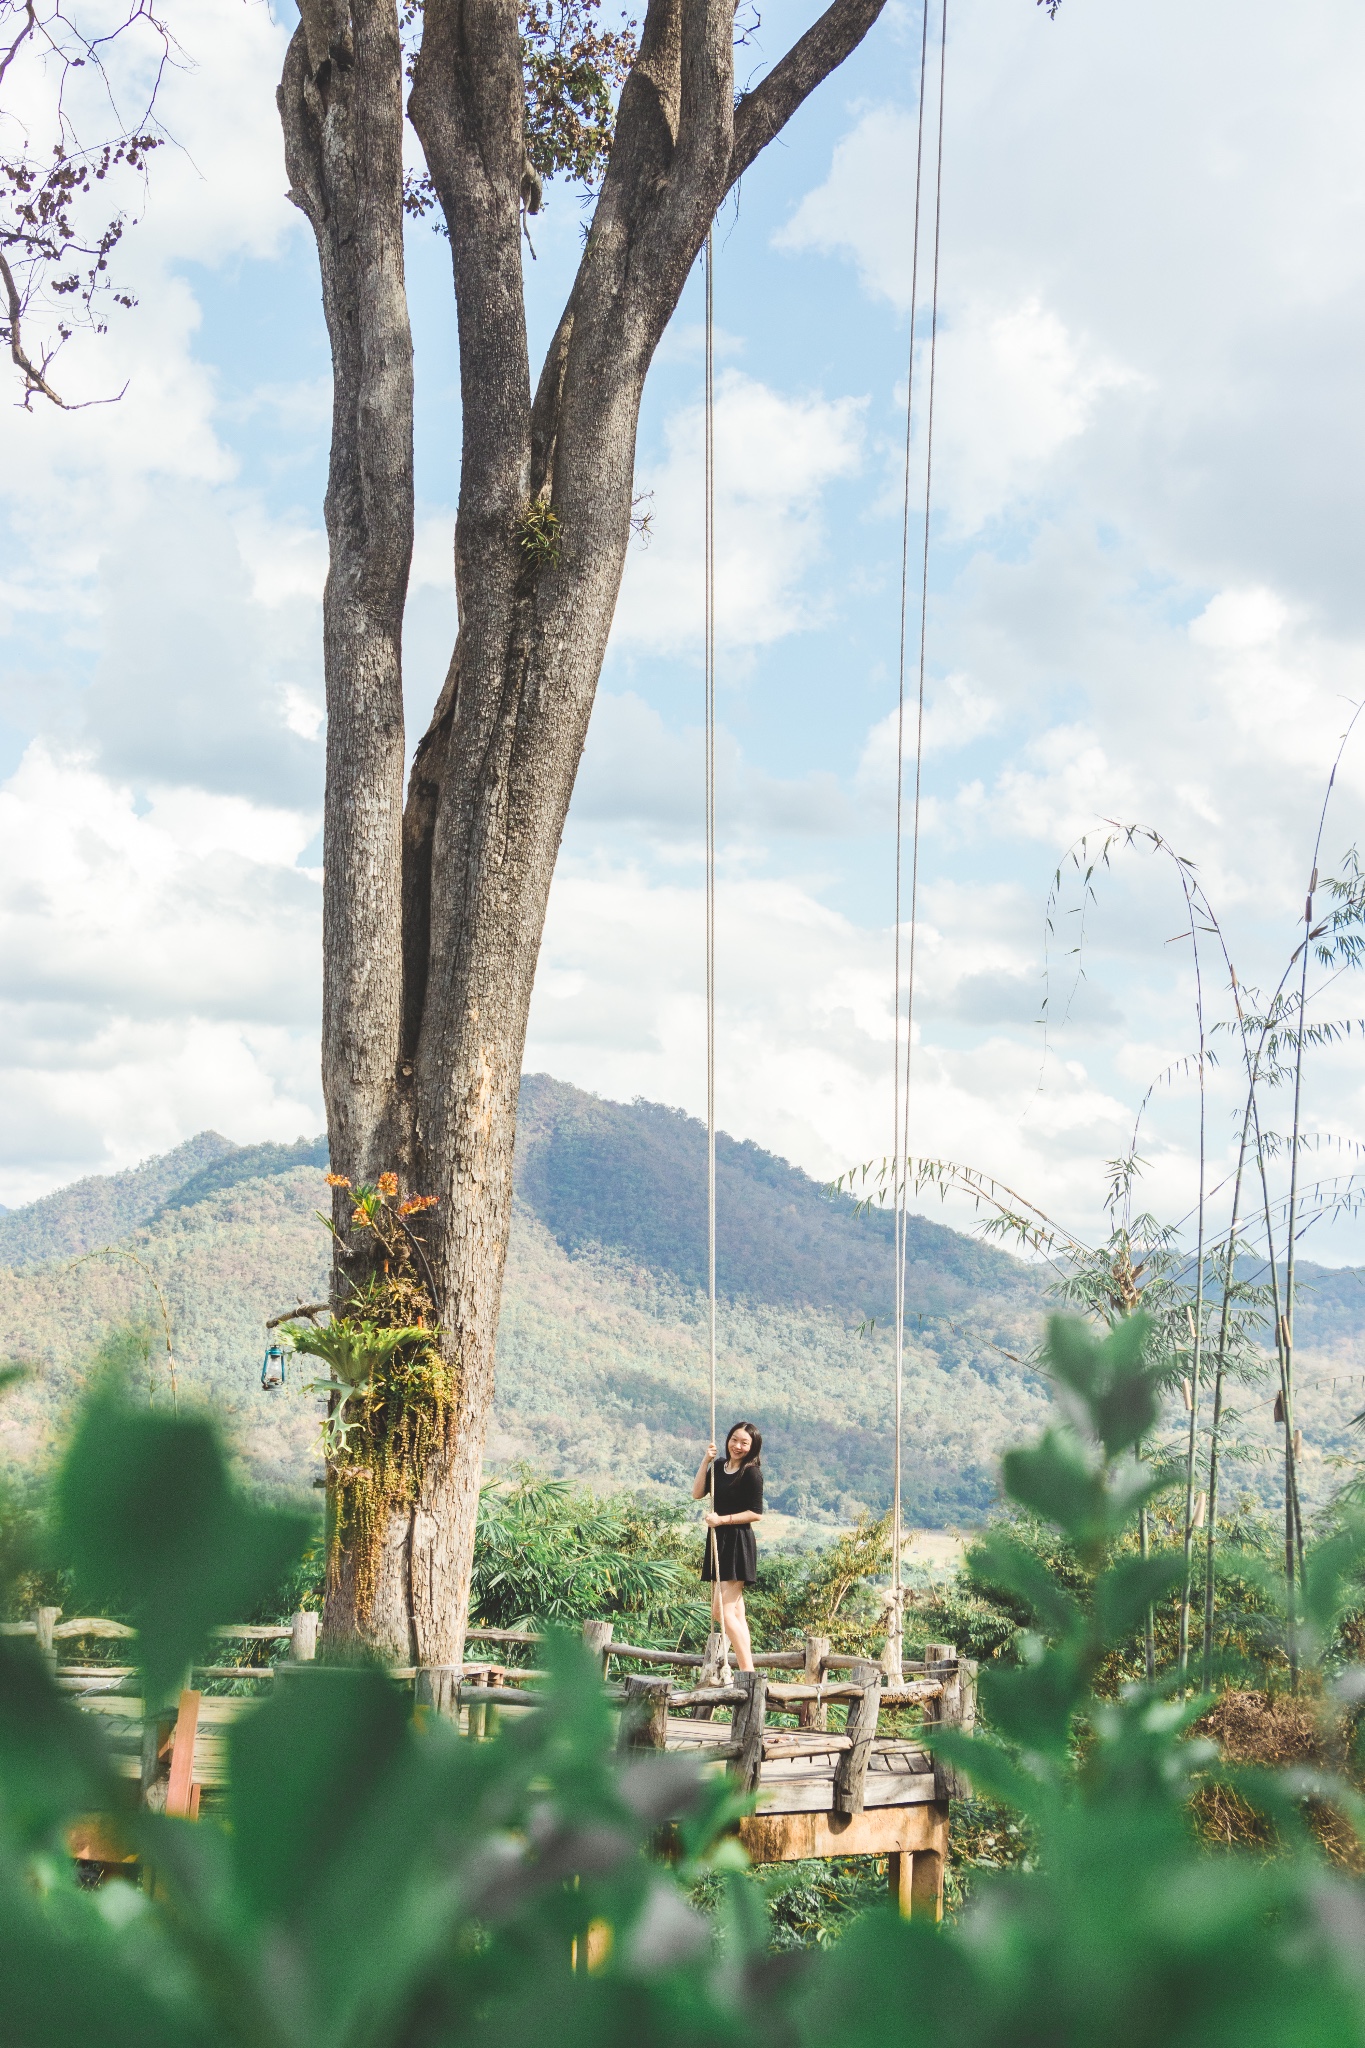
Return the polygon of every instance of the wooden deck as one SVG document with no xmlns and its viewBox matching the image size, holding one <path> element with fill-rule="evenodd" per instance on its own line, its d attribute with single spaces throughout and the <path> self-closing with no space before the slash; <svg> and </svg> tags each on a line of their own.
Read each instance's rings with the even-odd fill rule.
<svg viewBox="0 0 1365 2048">
<path fill-rule="evenodd" d="M 975 1668 L 948 1645 L 934 1645 L 892 1682 L 878 1665 L 832 1652 L 824 1639 L 808 1637 L 802 1650 L 768 1653 L 753 1674 L 730 1673 L 718 1636 L 702 1655 L 615 1643 L 610 1623 L 587 1623 L 583 1638 L 598 1657 L 609 1695 L 620 1707 L 620 1751 L 652 1750 L 694 1755 L 707 1772 L 728 1773 L 754 1804 L 738 1824 L 739 1837 L 754 1863 L 846 1856 L 886 1858 L 890 1889 L 902 1912 L 941 1914 L 950 1799 L 969 1788 L 911 1735 L 881 1730 L 886 1709 L 918 1707 L 926 1722 L 973 1725 Z M 79 1635 L 124 1636 L 131 1630 L 95 1618 L 58 1625 L 56 1610 L 46 1609 L 29 1624 L 7 1624 L 6 1633 L 34 1633 L 52 1661 L 60 1687 L 104 1725 L 117 1771 L 140 1784 L 145 1802 L 193 1818 L 201 1791 L 226 1784 L 228 1728 L 265 1694 L 219 1696 L 186 1687 L 176 1708 L 148 1722 L 132 1666 L 56 1664 L 56 1643 Z M 393 1673 L 412 1683 L 420 1708 L 452 1718 L 471 1740 L 493 1733 L 498 1716 L 534 1713 L 540 1671 L 490 1661 Z M 291 1626 L 224 1628 L 218 1635 L 289 1645 L 284 1666 L 200 1666 L 200 1680 L 239 1678 L 270 1686 L 277 1674 L 313 1660 L 318 1617 L 296 1615 Z M 533 1631 L 470 1630 L 471 1642 L 527 1647 L 541 1638 Z M 95 1822 L 73 1834 L 72 1853 L 99 1859 L 100 1827 Z M 612 1662 L 629 1670 L 623 1685 L 613 1683 Z M 843 1727 L 828 1727 L 831 1706 L 844 1715 Z"/>
</svg>

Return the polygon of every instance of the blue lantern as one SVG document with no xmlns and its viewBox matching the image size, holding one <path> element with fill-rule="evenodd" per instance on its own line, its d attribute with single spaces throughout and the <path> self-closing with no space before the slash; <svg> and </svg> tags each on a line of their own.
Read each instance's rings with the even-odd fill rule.
<svg viewBox="0 0 1365 2048">
<path fill-rule="evenodd" d="M 264 1390 L 271 1391 L 277 1390 L 284 1385 L 286 1376 L 286 1357 L 283 1349 L 278 1343 L 271 1343 L 265 1352 L 261 1373 L 261 1385 Z"/>
</svg>

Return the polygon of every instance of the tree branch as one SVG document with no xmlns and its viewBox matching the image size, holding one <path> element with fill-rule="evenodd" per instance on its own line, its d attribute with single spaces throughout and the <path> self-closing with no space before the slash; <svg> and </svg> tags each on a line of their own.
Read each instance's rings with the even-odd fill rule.
<svg viewBox="0 0 1365 2048">
<path fill-rule="evenodd" d="M 474 529 L 490 521 L 501 538 L 527 491 L 531 397 L 521 258 L 520 203 L 524 161 L 525 92 L 516 0 L 426 0 L 421 48 L 414 69 L 409 108 L 449 230 L 457 305 L 463 417 L 460 513 L 464 544 L 474 540 Z M 483 570 L 471 560 L 457 560 L 457 576 Z"/>
<path fill-rule="evenodd" d="M 856 49 L 883 12 L 885 0 L 834 0 L 832 4 L 753 91 L 744 96 L 735 110 L 733 148 L 726 190 L 736 182 L 815 89 Z"/>
<path fill-rule="evenodd" d="M 48 383 L 45 375 L 46 363 L 40 368 L 31 361 L 23 347 L 21 335 L 22 303 L 16 280 L 4 253 L 0 249 L 0 280 L 4 285 L 8 306 L 8 318 L 10 333 L 10 350 L 13 361 L 24 377 L 24 405 L 27 410 L 35 392 L 43 395 L 61 409 L 69 409 L 65 402 Z"/>
</svg>

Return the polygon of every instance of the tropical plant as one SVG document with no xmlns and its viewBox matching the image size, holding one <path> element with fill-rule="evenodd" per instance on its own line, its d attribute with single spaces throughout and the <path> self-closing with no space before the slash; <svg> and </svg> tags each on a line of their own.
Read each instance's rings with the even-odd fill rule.
<svg viewBox="0 0 1365 2048">
<path fill-rule="evenodd" d="M 345 1416 L 348 1401 L 373 1395 L 379 1376 L 401 1347 L 430 1343 L 430 1332 L 421 1326 L 381 1327 L 369 1322 L 336 1317 L 323 1326 L 288 1322 L 280 1327 L 296 1352 L 322 1359 L 330 1368 L 330 1378 L 305 1382 L 301 1391 L 326 1393 L 330 1401 L 323 1429 L 323 1450 L 330 1463 L 345 1452 L 352 1423 Z"/>
<path fill-rule="evenodd" d="M 699 1590 L 695 1558 L 700 1541 L 682 1511 L 645 1505 L 626 1493 L 603 1498 L 564 1482 L 537 1477 L 523 1468 L 486 1486 L 481 1493 L 471 1592 L 471 1612 L 486 1626 L 520 1627 L 627 1616 L 644 1632 L 675 1639 L 706 1630 L 706 1607 Z"/>
</svg>

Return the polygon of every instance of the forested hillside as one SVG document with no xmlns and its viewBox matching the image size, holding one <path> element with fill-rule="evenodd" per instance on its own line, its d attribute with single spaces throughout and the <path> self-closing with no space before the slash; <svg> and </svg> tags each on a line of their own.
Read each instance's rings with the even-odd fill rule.
<svg viewBox="0 0 1365 2048">
<path fill-rule="evenodd" d="M 41 1471 L 100 1339 L 130 1319 L 145 1328 L 143 1369 L 158 1401 L 170 1395 L 151 1269 L 171 1306 L 180 1397 L 212 1404 L 250 1474 L 269 1488 L 306 1492 L 316 1471 L 317 1402 L 293 1382 L 278 1396 L 258 1387 L 265 1318 L 326 1290 L 324 1140 L 240 1148 L 209 1132 L 129 1173 L 84 1181 L 0 1219 L 0 1352 L 36 1369 L 0 1410 L 0 1452 L 9 1466 Z M 609 1103 L 542 1076 L 523 1082 L 516 1209 L 499 1337 L 499 1399 L 489 1458 L 604 1484 L 680 1489 L 693 1472 L 706 1425 L 704 1127 L 661 1105 Z M 860 1214 L 771 1153 L 722 1137 L 718 1149 L 721 1399 L 726 1418 L 752 1415 L 766 1430 L 770 1503 L 788 1511 L 837 1520 L 887 1501 L 891 1478 L 890 1217 Z M 1048 1304 L 1041 1270 L 928 1219 L 911 1222 L 906 1404 L 908 1518 L 929 1525 L 976 1522 L 991 1502 L 998 1449 L 1035 1429 L 1047 1396 L 1026 1366 Z M 1365 1291 L 1354 1274 L 1308 1269 L 1302 1317 L 1307 1486 L 1318 1497 L 1334 1476 L 1324 1458 L 1354 1447 L 1345 1423 L 1365 1401 L 1358 1374 L 1365 1359 Z M 1244 1401 L 1248 1450 L 1238 1483 L 1256 1484 L 1270 1402 Z M 108 1246 L 137 1256 L 94 1256 Z"/>
</svg>

